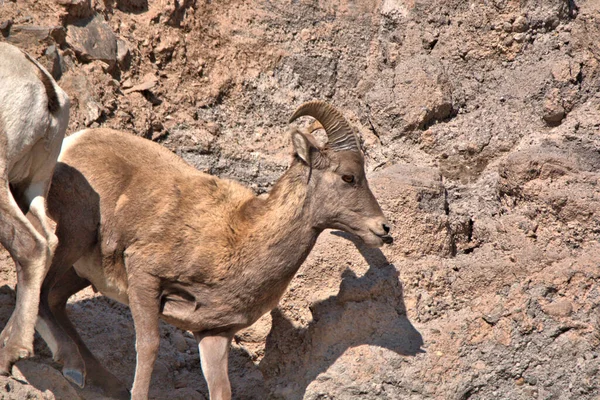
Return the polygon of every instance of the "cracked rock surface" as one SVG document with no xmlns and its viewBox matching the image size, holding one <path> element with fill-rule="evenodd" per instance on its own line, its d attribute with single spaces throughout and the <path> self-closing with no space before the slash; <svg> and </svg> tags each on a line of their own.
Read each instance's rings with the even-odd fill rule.
<svg viewBox="0 0 600 400">
<path fill-rule="evenodd" d="M 28 51 L 48 68 L 73 100 L 69 133 L 88 127 L 102 126 L 127 130 L 165 145 L 198 169 L 243 182 L 258 193 L 266 193 L 288 165 L 291 153 L 286 120 L 304 100 L 326 99 L 340 108 L 362 137 L 371 187 L 393 226 L 394 246 L 370 250 L 348 234 L 326 230 L 275 310 L 235 337 L 230 359 L 230 377 L 235 399 L 595 399 L 599 398 L 600 291 L 600 3 L 592 0 L 547 0 L 466 2 L 462 0 L 266 1 L 29 0 L 0 2 L 0 38 Z M 133 322 L 127 308 L 86 289 L 72 298 L 67 309 L 85 341 L 107 367 L 131 385 L 135 363 Z M 162 341 L 150 391 L 153 399 L 208 399 L 208 393 L 200 371 L 198 351 L 191 335 L 162 323 Z M 0 377 L 0 395 L 7 399 L 104 399 L 96 387 L 76 388 L 63 379 L 44 342 L 36 337 L 36 357 L 16 363 L 12 378 Z M 0 327 L 7 321 L 14 304 L 15 269 L 6 252 L 0 252 Z"/>
</svg>

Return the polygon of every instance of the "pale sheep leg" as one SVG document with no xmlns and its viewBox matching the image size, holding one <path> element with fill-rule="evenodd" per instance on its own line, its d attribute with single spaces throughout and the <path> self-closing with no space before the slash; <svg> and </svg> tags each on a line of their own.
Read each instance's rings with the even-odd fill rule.
<svg viewBox="0 0 600 400">
<path fill-rule="evenodd" d="M 152 373 L 158 352 L 160 339 L 159 324 L 159 315 L 160 309 L 159 298 L 159 283 L 158 279 L 148 276 L 135 276 L 135 280 L 130 279 L 128 290 L 129 304 L 134 322 L 136 337 L 136 344 L 137 360 L 134 381 L 131 394 L 132 400 L 147 400 L 148 396 Z M 132 263 L 128 263 L 128 268 L 131 268 Z"/>
<path fill-rule="evenodd" d="M 227 333 L 211 336 L 194 333 L 195 337 L 199 344 L 199 348 L 202 370 L 208 385 L 210 397 L 211 400 L 231 400 L 231 389 L 228 374 L 228 357 L 232 335 Z"/>
<path fill-rule="evenodd" d="M 43 183 L 38 183 L 30 185 L 24 192 L 24 196 L 29 205 L 29 213 L 39 224 L 48 244 L 48 263 L 51 263 L 53 254 L 58 244 L 58 239 L 53 230 L 50 226 L 46 212 L 46 199 L 51 179 L 51 175 L 45 179 Z"/>
</svg>

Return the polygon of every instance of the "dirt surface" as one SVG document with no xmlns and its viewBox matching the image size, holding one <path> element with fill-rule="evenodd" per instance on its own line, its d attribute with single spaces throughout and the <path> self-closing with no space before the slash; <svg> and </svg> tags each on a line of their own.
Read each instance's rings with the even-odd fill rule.
<svg viewBox="0 0 600 400">
<path fill-rule="evenodd" d="M 266 192 L 289 163 L 290 145 L 286 133 L 288 117 L 305 100 L 326 99 L 339 107 L 362 135 L 372 188 L 393 224 L 394 245 L 380 250 L 366 249 L 347 234 L 325 231 L 277 309 L 237 336 L 230 357 L 230 375 L 235 399 L 595 399 L 599 398 L 600 286 L 600 2 L 592 0 L 419 0 L 231 1 L 57 0 L 0 0 L 0 39 L 19 45 L 45 64 L 72 98 L 71 133 L 84 127 L 105 126 L 127 130 L 162 143 L 201 170 L 242 181 L 259 193 Z M 87 344 L 110 369 L 130 385 L 135 363 L 133 323 L 128 309 L 86 289 L 70 300 L 69 312 Z M 152 399 L 208 399 L 193 337 L 163 323 L 161 347 L 152 382 Z M 96 388 L 76 389 L 63 379 L 44 342 L 36 338 L 36 357 L 17 363 L 13 378 L 0 378 L 2 398 L 102 399 Z M 0 322 L 5 323 L 14 305 L 15 268 L 3 252 L 0 265 Z"/>
</svg>

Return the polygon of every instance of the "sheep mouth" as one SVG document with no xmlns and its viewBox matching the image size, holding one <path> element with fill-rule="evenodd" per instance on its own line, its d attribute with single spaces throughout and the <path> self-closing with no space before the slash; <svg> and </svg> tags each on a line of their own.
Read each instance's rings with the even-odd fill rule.
<svg viewBox="0 0 600 400">
<path fill-rule="evenodd" d="M 376 235 L 384 242 L 382 243 L 390 245 L 393 244 L 393 240 L 394 241 L 392 236 L 388 234 L 383 234 L 385 235 Z"/>
<path fill-rule="evenodd" d="M 385 244 L 389 245 L 393 243 L 393 237 L 387 233 L 383 234 L 379 234 L 370 229 L 362 229 L 339 222 L 335 224 L 334 229 L 340 229 L 345 232 L 352 234 L 358 238 L 369 247 L 379 247 Z"/>
<path fill-rule="evenodd" d="M 393 243 L 393 238 L 390 234 L 386 233 L 382 234 L 377 233 L 371 230 L 370 229 L 370 233 L 371 233 L 378 238 L 385 244 L 389 245 Z"/>
<path fill-rule="evenodd" d="M 357 236 L 369 247 L 380 247 L 384 244 L 393 244 L 393 238 L 388 234 L 378 234 L 369 229 L 370 230 L 364 231 L 353 232 Z"/>
</svg>

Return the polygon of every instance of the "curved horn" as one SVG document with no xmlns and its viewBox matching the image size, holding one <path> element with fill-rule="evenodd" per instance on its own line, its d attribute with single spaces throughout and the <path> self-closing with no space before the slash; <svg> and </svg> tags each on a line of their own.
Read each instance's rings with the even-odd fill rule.
<svg viewBox="0 0 600 400">
<path fill-rule="evenodd" d="M 320 122 L 327 134 L 329 147 L 335 151 L 349 150 L 360 152 L 360 142 L 358 137 L 347 120 L 343 116 L 336 108 L 325 102 L 317 100 L 302 104 L 294 113 L 290 119 L 290 123 L 302 116 L 311 116 Z"/>
</svg>

